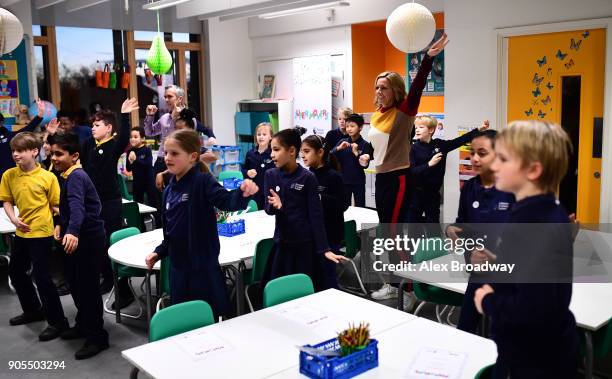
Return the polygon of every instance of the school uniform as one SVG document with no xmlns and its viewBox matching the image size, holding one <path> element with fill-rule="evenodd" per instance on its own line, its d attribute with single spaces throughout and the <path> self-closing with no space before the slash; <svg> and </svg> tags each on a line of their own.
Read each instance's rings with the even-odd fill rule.
<svg viewBox="0 0 612 379">
<path fill-rule="evenodd" d="M 345 187 L 347 205 L 351 205 L 351 197 L 354 196 L 355 202 L 355 206 L 360 207 L 365 207 L 365 183 L 366 181 L 364 169 L 368 166 L 363 166 L 359 163 L 359 159 L 362 155 L 367 154 L 372 158 L 373 152 L 372 146 L 360 136 L 354 142 L 351 137 L 343 138 L 339 140 L 331 151 L 336 157 L 340 166 L 340 170 Z M 344 140 L 350 144 L 356 143 L 358 146 L 358 155 L 353 154 L 352 148 L 350 147 L 337 151 L 337 148 Z"/>
<path fill-rule="evenodd" d="M 318 183 L 317 190 L 320 196 L 323 209 L 324 223 L 329 246 L 334 253 L 340 254 L 340 250 L 344 236 L 344 212 L 348 209 L 348 205 L 343 201 L 346 197 L 344 185 L 341 177 L 339 173 L 327 165 L 314 169 L 309 170 L 314 173 Z M 325 284 L 327 288 L 338 288 L 338 285 L 335 268 L 335 263 L 320 255 L 319 256 L 325 271 Z"/>
<path fill-rule="evenodd" d="M 262 190 L 264 185 L 264 177 L 267 170 L 275 167 L 275 165 L 271 158 L 271 148 L 267 148 L 264 152 L 260 153 L 257 147 L 256 147 L 247 152 L 242 170 L 244 178 L 249 178 L 247 172 L 252 169 L 256 169 L 257 174 L 253 180 L 260 189 L 253 197 L 257 204 L 259 210 L 264 209 L 265 196 Z"/>
<path fill-rule="evenodd" d="M 324 225 L 323 211 L 318 191 L 318 183 L 314 174 L 299 165 L 294 172 L 288 173 L 277 168 L 268 170 L 265 175 L 264 185 L 265 193 L 269 194 L 272 188 L 279 196 L 282 203 L 281 209 L 276 209 L 267 200 L 265 206 L 266 213 L 275 216 L 274 248 L 270 255 L 264 275 L 264 282 L 286 275 L 301 273 L 308 275 L 312 280 L 316 291 L 326 289 L 325 276 L 324 270 L 321 266 L 321 255 L 330 250 Z"/>
<path fill-rule="evenodd" d="M 230 314 L 230 305 L 224 276 L 218 261 L 220 249 L 215 208 L 223 210 L 236 211 L 245 209 L 250 198 L 244 198 L 241 190 L 226 191 L 211 174 L 200 172 L 197 164 L 179 180 L 173 177 L 163 193 L 163 209 L 162 213 L 164 240 L 155 250 L 160 258 L 170 256 L 170 296 L 173 304 L 194 300 L 204 300 L 210 304 L 216 316 Z"/>
<path fill-rule="evenodd" d="M 85 337 L 87 343 L 102 347 L 108 347 L 108 334 L 103 327 L 103 311 L 102 298 L 99 292 L 99 283 L 100 267 L 104 260 L 106 253 L 104 222 L 101 217 L 101 205 L 98 194 L 92 182 L 80 165 L 74 165 L 61 175 L 65 178 L 60 198 L 60 213 L 61 237 L 67 234 L 71 234 L 79 238 L 77 249 L 71 254 L 66 255 L 65 266 L 66 274 L 77 311 L 75 322 L 75 328 L 81 336 Z"/>
<path fill-rule="evenodd" d="M 429 142 L 425 142 L 418 140 L 413 142 L 410 152 L 410 172 L 413 185 L 413 189 L 410 194 L 407 220 L 410 222 L 422 222 L 434 224 L 440 223 L 440 205 L 441 201 L 440 190 L 443 184 L 446 167 L 446 159 L 448 153 L 458 148 L 471 141 L 478 131 L 477 128 L 457 138 L 451 140 L 433 139 Z M 438 153 L 442 153 L 442 158 L 436 165 L 429 167 L 428 163 L 433 156 Z"/>
<path fill-rule="evenodd" d="M 117 165 L 119 157 L 124 153 L 129 142 L 130 128 L 129 114 L 121 114 L 120 129 L 117 136 L 98 142 L 94 138 L 90 138 L 82 143 L 80 159 L 83 168 L 93 183 L 98 194 L 102 208 L 101 213 L 108 242 L 112 233 L 122 228 L 122 200 L 119 187 Z M 106 253 L 106 262 L 101 269 L 105 280 L 112 280 L 113 271 L 110 261 Z"/>
<path fill-rule="evenodd" d="M 576 359 L 578 352 L 578 338 L 575 319 L 569 308 L 572 292 L 573 243 L 570 223 L 566 212 L 552 194 L 544 194 L 525 198 L 515 203 L 502 233 L 500 245 L 496 252 L 498 263 L 514 262 L 517 266 L 510 280 L 501 281 L 501 275 L 491 284 L 495 292 L 485 296 L 482 305 L 485 314 L 491 318 L 492 339 L 497 343 L 498 357 L 494 372 L 494 378 L 516 377 L 525 378 L 574 378 L 576 374 Z"/>
<path fill-rule="evenodd" d="M 329 146 L 333 147 L 337 145 L 340 140 L 346 138 L 347 134 L 343 133 L 340 128 L 336 128 L 331 130 L 326 133 L 325 137 L 325 141 L 328 145 Z"/>
<path fill-rule="evenodd" d="M 139 203 L 145 203 L 144 199 L 145 193 L 147 196 L 147 204 L 155 206 L 157 196 L 155 188 L 152 161 L 152 152 L 150 148 L 144 145 L 137 148 L 133 148 L 128 151 L 128 157 L 132 151 L 136 155 L 136 159 L 131 163 L 128 158 L 126 165 L 126 169 L 132 173 L 133 177 L 133 192 L 134 200 Z"/>
<path fill-rule="evenodd" d="M 53 220 L 51 208 L 59 205 L 60 197 L 60 190 L 56 177 L 36 163 L 36 168 L 28 172 L 23 172 L 20 166 L 13 167 L 4 172 L 0 184 L 0 200 L 12 203 L 19 209 L 19 216 L 30 228 L 29 233 L 16 229 L 13 245 L 11 249 L 11 259 L 9 267 L 9 276 L 15 288 L 21 306 L 25 314 L 30 314 L 43 310 L 49 324 L 61 329 L 65 326 L 66 320 L 58 294 L 51 278 L 49 267 L 49 256 L 51 252 L 53 240 Z M 36 289 L 32 282 L 32 276 L 36 284 Z M 32 269 L 31 277 L 27 272 Z"/>
<path fill-rule="evenodd" d="M 458 215 L 456 219 L 456 225 L 464 230 L 460 234 L 460 238 L 481 238 L 486 234 L 485 247 L 492 251 L 496 251 L 498 239 L 503 228 L 503 224 L 507 221 L 515 199 L 513 194 L 506 192 L 500 191 L 494 187 L 484 188 L 479 175 L 465 182 L 460 194 Z M 473 301 L 475 291 L 483 285 L 478 280 L 474 280 L 476 274 L 472 273 L 464 296 L 457 328 L 467 332 L 476 333 L 480 318 Z M 470 263 L 470 252 L 465 252 L 466 263 Z"/>
</svg>

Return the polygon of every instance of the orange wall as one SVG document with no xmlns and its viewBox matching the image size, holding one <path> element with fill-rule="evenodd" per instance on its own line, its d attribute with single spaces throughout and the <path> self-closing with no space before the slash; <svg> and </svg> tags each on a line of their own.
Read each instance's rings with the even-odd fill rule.
<svg viewBox="0 0 612 379">
<path fill-rule="evenodd" d="M 394 71 L 405 77 L 406 73 L 406 55 L 394 47 L 386 37 L 385 26 L 385 21 L 378 21 L 368 23 L 352 25 L 351 30 L 352 34 L 353 104 L 354 111 L 361 113 L 372 112 L 376 109 L 373 103 L 374 93 L 374 80 L 378 74 L 384 71 Z M 444 113 L 444 96 L 422 96 L 419 112 Z M 434 17 L 436 21 L 436 27 L 439 29 L 444 27 L 444 13 L 435 13 Z"/>
</svg>

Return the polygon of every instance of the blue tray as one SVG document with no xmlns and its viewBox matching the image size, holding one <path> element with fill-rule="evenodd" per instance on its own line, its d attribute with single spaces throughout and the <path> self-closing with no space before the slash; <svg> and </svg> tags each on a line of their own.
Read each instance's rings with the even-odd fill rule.
<svg viewBox="0 0 612 379">
<path fill-rule="evenodd" d="M 221 236 L 230 237 L 246 233 L 245 232 L 245 223 L 244 218 L 240 220 L 235 222 L 227 223 L 218 223 L 217 225 L 218 235 Z"/>
<path fill-rule="evenodd" d="M 373 368 L 378 367 L 378 350 L 377 346 L 378 342 L 376 339 L 371 339 L 367 347 L 362 350 L 343 357 L 332 357 L 316 356 L 300 351 L 300 373 L 311 378 L 330 379 L 338 379 L 351 378 Z M 305 345 L 307 346 L 319 349 L 336 351 L 340 351 L 340 346 L 336 338 L 314 345 Z"/>
</svg>

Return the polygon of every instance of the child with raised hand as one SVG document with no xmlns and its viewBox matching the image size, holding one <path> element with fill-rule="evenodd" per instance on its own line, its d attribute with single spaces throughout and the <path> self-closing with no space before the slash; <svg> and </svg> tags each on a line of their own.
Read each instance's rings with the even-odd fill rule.
<svg viewBox="0 0 612 379">
<path fill-rule="evenodd" d="M 230 192 L 223 188 L 210 173 L 206 165 L 199 160 L 201 143 L 198 134 L 191 130 L 179 130 L 170 134 L 165 141 L 165 162 L 168 170 L 173 176 L 163 194 L 162 218 L 164 241 L 144 260 L 150 269 L 158 260 L 170 256 L 170 296 L 173 304 L 194 300 L 204 300 L 210 304 L 216 316 L 230 314 L 230 305 L 226 289 L 225 279 L 218 261 L 220 249 L 217 226 L 215 207 L 221 210 L 236 211 L 245 209 L 251 196 L 258 191 L 256 184 L 247 178 L 238 189 Z"/>
<path fill-rule="evenodd" d="M 408 222 L 425 222 L 431 224 L 436 224 L 440 222 L 440 205 L 441 201 L 440 190 L 444 182 L 447 154 L 469 142 L 480 131 L 487 130 L 490 122 L 486 119 L 480 127 L 451 140 L 432 139 L 438 123 L 434 117 L 428 116 L 417 116 L 414 123 L 416 140 L 413 144 L 410 153 L 410 172 L 413 183 L 412 190 L 409 194 Z"/>
<path fill-rule="evenodd" d="M 22 132 L 12 138 L 10 144 L 16 166 L 5 171 L 0 182 L 0 198 L 7 216 L 16 229 L 9 267 L 9 276 L 13 284 L 24 313 L 8 320 L 11 325 L 20 325 L 47 319 L 48 327 L 38 336 L 42 342 L 57 338 L 68 326 L 57 291 L 51 279 L 48 262 L 53 242 L 53 213 L 59 212 L 60 191 L 57 179 L 52 173 L 41 168 L 36 159 L 42 144 L 37 135 L 31 132 Z M 19 216 L 15 216 L 14 205 L 19 209 Z M 33 285 L 32 277 L 35 281 L 37 288 Z M 32 268 L 32 276 L 27 274 Z"/>
<path fill-rule="evenodd" d="M 340 254 L 341 245 L 344 238 L 344 213 L 348 208 L 344 184 L 340 175 L 337 170 L 338 166 L 334 156 L 329 153 L 330 149 L 323 137 L 316 135 L 311 135 L 303 140 L 300 153 L 303 163 L 314 173 L 318 183 L 317 191 L 320 195 L 327 238 L 330 249 L 336 254 Z M 320 256 L 323 268 L 325 288 L 338 288 L 336 275 L 335 264 L 330 260 Z"/>
<path fill-rule="evenodd" d="M 92 138 L 82 141 L 80 160 L 83 168 L 90 178 L 95 187 L 102 205 L 101 216 L 104 222 L 108 242 L 112 233 L 122 228 L 122 199 L 117 174 L 117 165 L 120 157 L 125 151 L 130 141 L 130 122 L 129 117 L 131 112 L 136 112 L 139 108 L 137 99 L 131 98 L 124 101 L 121 108 L 121 121 L 119 125 L 114 112 L 107 110 L 100 111 L 93 116 Z M 101 270 L 104 279 L 101 286 L 101 293 L 109 292 L 113 285 L 113 273 L 110 261 L 107 254 Z M 119 308 L 126 306 L 134 300 L 127 282 L 127 278 L 122 278 L 117 293 Z M 120 126 L 119 130 L 115 129 Z"/>
<path fill-rule="evenodd" d="M 361 137 L 361 132 L 364 122 L 363 116 L 357 114 L 350 114 L 345 121 L 345 129 L 348 137 L 340 139 L 335 147 L 331 151 L 336 157 L 340 166 L 340 170 L 345 187 L 347 206 L 351 204 L 351 199 L 354 195 L 355 206 L 360 207 L 365 207 L 365 176 L 364 169 L 368 167 L 370 159 L 373 153 L 372 146 Z"/>
<path fill-rule="evenodd" d="M 277 167 L 269 170 L 265 173 L 264 186 L 267 197 L 265 212 L 276 217 L 274 238 L 275 246 L 268 260 L 264 281 L 291 274 L 304 273 L 312 279 L 316 290 L 324 290 L 326 285 L 320 267 L 320 255 L 337 264 L 346 258 L 333 252 L 329 247 L 325 230 L 323 211 L 318 191 L 318 185 L 315 175 L 297 163 L 297 158 L 302 143 L 300 135 L 304 133 L 305 128 L 282 130 L 274 135 L 271 142 L 272 150 L 271 157 Z"/>
<path fill-rule="evenodd" d="M 486 235 L 485 246 L 491 250 L 495 250 L 500 232 L 508 218 L 515 199 L 513 194 L 498 190 L 495 185 L 495 177 L 491 167 L 496 157 L 494 148 L 495 138 L 498 133 L 494 130 L 485 130 L 476 134 L 470 143 L 470 161 L 476 176 L 464 183 L 460 194 L 458 214 L 455 225 L 449 225 L 446 229 L 447 236 L 454 239 L 460 238 L 478 238 Z M 473 298 L 475 290 L 481 285 L 471 280 L 464 296 L 457 328 L 466 332 L 476 333 L 480 317 L 474 306 Z M 480 264 L 493 258 L 484 251 L 466 252 L 466 259 L 467 263 Z M 476 271 L 471 275 L 477 275 Z"/>
<path fill-rule="evenodd" d="M 258 187 L 263 188 L 264 182 L 264 175 L 267 170 L 275 167 L 271 157 L 271 151 L 270 144 L 272 137 L 272 124 L 265 122 L 257 125 L 255 132 L 255 139 L 256 147 L 247 152 L 242 170 L 244 177 L 254 180 Z M 264 195 L 262 190 L 255 195 L 254 199 L 257 203 L 258 209 L 264 209 Z"/>
<path fill-rule="evenodd" d="M 508 278 L 501 276 L 476 290 L 474 300 L 478 312 L 490 317 L 493 340 L 497 343 L 498 355 L 493 378 L 574 378 L 576 374 L 576 358 L 578 354 L 578 338 L 575 319 L 569 308 L 572 292 L 573 241 L 570 219 L 556 197 L 561 180 L 566 175 L 571 144 L 569 137 L 560 125 L 536 121 L 517 121 L 511 123 L 499 133 L 495 143 L 496 158 L 492 166 L 495 176 L 497 189 L 515 194 L 516 200 L 502 232 L 500 245 L 494 252 L 497 263 L 516 262 L 515 272 Z"/>
<path fill-rule="evenodd" d="M 94 184 L 78 162 L 80 157 L 80 147 L 78 135 L 68 133 L 48 137 L 51 146 L 53 167 L 59 171 L 64 179 L 60 200 L 60 223 L 55 227 L 54 238 L 63 245 L 66 254 L 65 265 L 66 276 L 70 285 L 72 295 L 77 311 L 74 327 L 62 332 L 61 338 L 67 340 L 85 338 L 85 343 L 75 354 L 75 359 L 85 359 L 96 355 L 109 347 L 108 334 L 103 327 L 103 309 L 99 286 L 100 265 L 106 250 L 106 238 L 103 221 L 101 217 L 101 204 Z"/>
</svg>

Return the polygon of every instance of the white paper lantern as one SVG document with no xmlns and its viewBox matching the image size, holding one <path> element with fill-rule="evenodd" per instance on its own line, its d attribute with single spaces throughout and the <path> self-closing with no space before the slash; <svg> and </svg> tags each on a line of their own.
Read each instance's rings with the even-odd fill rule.
<svg viewBox="0 0 612 379">
<path fill-rule="evenodd" d="M 406 3 L 395 9 L 388 18 L 386 24 L 386 33 L 391 43 L 398 49 L 406 53 L 413 53 L 423 50 L 432 40 L 434 36 L 436 28 L 435 20 L 432 14 L 427 8 L 420 4 L 416 3 Z"/>
<path fill-rule="evenodd" d="M 23 38 L 23 28 L 21 23 L 17 17 L 7 10 L 3 8 L 0 8 L 0 55 L 11 52 L 19 45 Z"/>
</svg>

